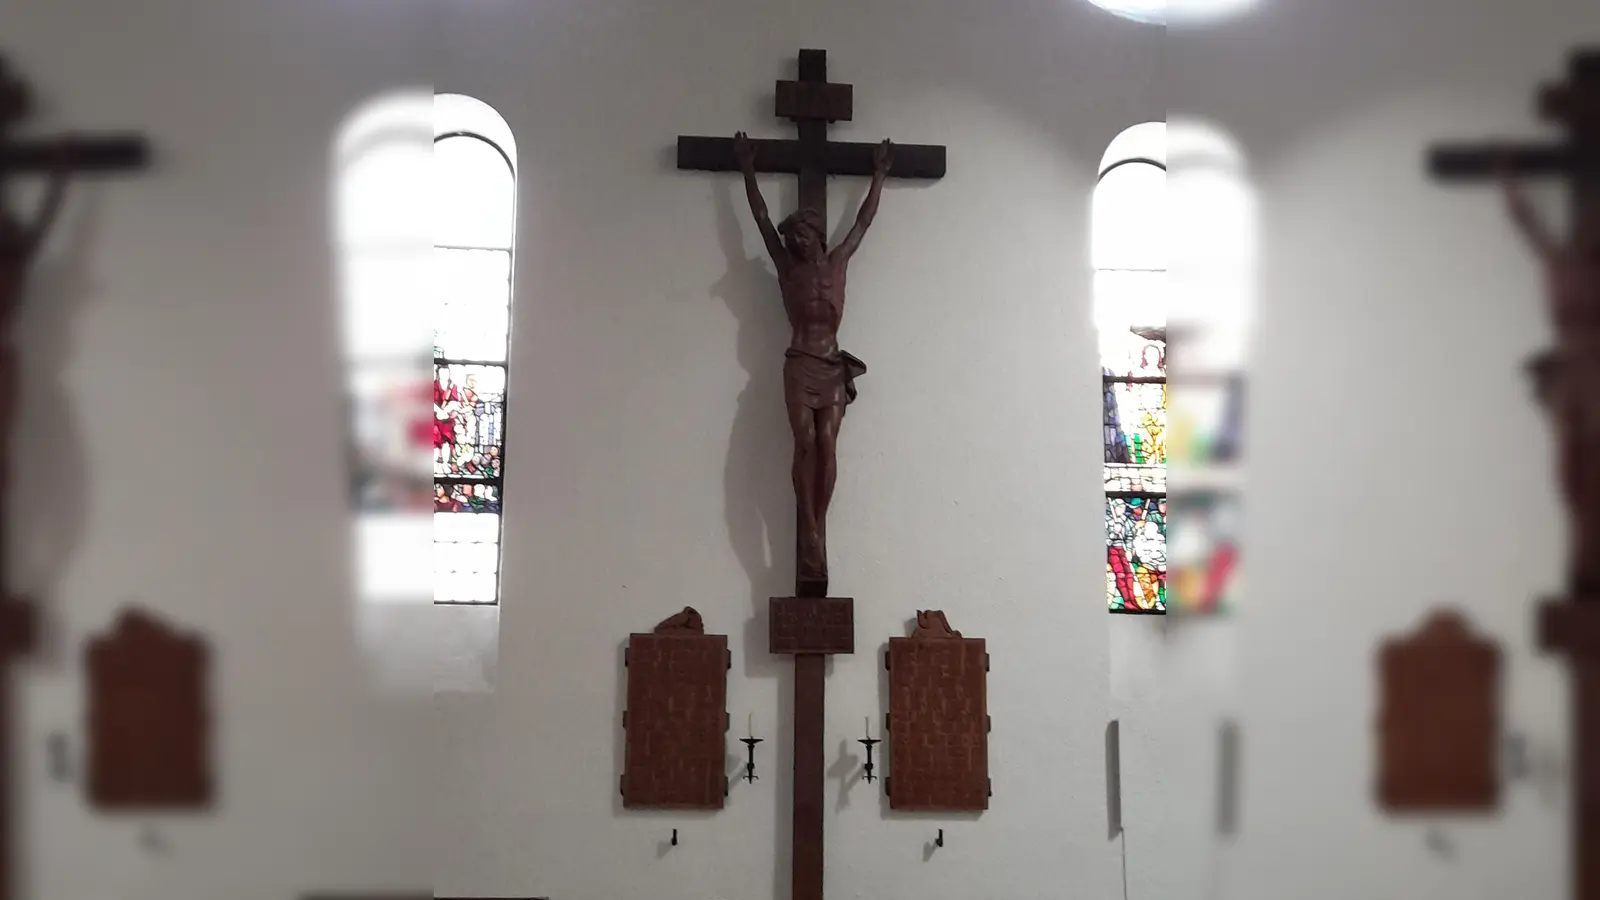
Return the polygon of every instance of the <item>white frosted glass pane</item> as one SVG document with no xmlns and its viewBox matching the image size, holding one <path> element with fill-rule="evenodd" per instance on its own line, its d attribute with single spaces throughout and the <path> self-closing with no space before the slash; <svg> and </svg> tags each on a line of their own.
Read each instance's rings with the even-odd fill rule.
<svg viewBox="0 0 1600 900">
<path fill-rule="evenodd" d="M 456 573 L 445 575 L 439 575 L 435 583 L 434 600 L 439 603 L 467 603 L 490 604 L 496 602 L 497 575 L 493 573 L 482 574 L 464 573 Z"/>
<path fill-rule="evenodd" d="M 492 513 L 435 513 L 433 521 L 433 537 L 436 542 L 473 542 L 488 543 L 497 542 L 499 538 L 499 516 Z"/>
<path fill-rule="evenodd" d="M 1243 178 L 1231 172 L 1195 169 L 1175 172 L 1170 188 L 1173 257 L 1172 268 L 1184 267 L 1192 271 L 1228 271 L 1248 273 L 1255 264 L 1256 234 L 1256 213 L 1253 191 Z"/>
<path fill-rule="evenodd" d="M 444 138 L 434 144 L 435 192 L 434 242 L 438 245 L 510 249 L 513 245 L 515 200 L 514 177 L 505 160 L 494 146 L 480 139 L 465 136 Z"/>
<path fill-rule="evenodd" d="M 498 544 L 467 544 L 435 543 L 434 548 L 434 559 L 436 576 L 443 576 L 457 574 L 492 574 L 498 571 L 499 549 Z"/>
<path fill-rule="evenodd" d="M 1094 273 L 1095 322 L 1103 335 L 1124 335 L 1131 326 L 1160 326 L 1168 323 L 1168 280 L 1165 272 L 1125 271 L 1113 270 Z"/>
<path fill-rule="evenodd" d="M 350 248 L 341 270 L 340 294 L 343 316 L 342 331 L 347 359 L 351 361 L 390 359 L 400 356 L 427 356 L 435 329 L 430 315 L 433 311 L 426 290 L 430 253 L 398 254 L 383 252 L 364 253 L 360 248 Z"/>
<path fill-rule="evenodd" d="M 1116 167 L 1100 179 L 1093 196 L 1091 255 L 1092 265 L 1098 269 L 1165 269 L 1167 265 L 1168 214 L 1165 171 L 1154 165 L 1134 163 Z"/>
<path fill-rule="evenodd" d="M 510 283 L 510 254 L 504 251 L 461 250 L 440 249 L 434 254 L 433 287 L 435 294 L 435 348 L 446 358 L 502 362 L 506 360 L 509 321 Z"/>
<path fill-rule="evenodd" d="M 431 149 L 426 141 L 399 139 L 355 150 L 352 157 L 342 161 L 338 179 L 336 207 L 336 233 L 341 244 L 347 245 L 392 247 L 409 246 L 421 251 L 431 244 L 428 196 L 425 190 L 431 157 Z"/>
<path fill-rule="evenodd" d="M 387 514 L 365 514 L 356 519 L 357 593 L 361 600 L 371 602 L 398 602 L 426 600 L 432 573 L 429 569 L 430 524 L 427 515 Z"/>
</svg>

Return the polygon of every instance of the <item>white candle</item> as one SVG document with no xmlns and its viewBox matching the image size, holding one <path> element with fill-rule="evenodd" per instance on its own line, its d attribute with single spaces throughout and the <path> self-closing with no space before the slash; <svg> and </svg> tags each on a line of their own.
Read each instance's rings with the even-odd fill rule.
<svg viewBox="0 0 1600 900">
<path fill-rule="evenodd" d="M 864 737 L 870 738 L 870 715 L 864 717 Z"/>
<path fill-rule="evenodd" d="M 753 712 L 748 714 L 747 725 L 747 737 L 753 737 Z"/>
</svg>

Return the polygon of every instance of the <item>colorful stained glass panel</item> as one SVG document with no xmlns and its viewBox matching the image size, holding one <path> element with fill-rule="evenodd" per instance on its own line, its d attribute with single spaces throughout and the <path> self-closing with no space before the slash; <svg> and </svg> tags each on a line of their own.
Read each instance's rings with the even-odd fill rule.
<svg viewBox="0 0 1600 900">
<path fill-rule="evenodd" d="M 1167 414 L 1166 403 L 1166 384 L 1133 383 L 1106 381 L 1104 387 L 1103 445 L 1105 463 L 1110 464 L 1164 465 L 1166 461 Z"/>
<path fill-rule="evenodd" d="M 440 483 L 436 482 L 434 486 L 434 511 L 440 513 L 491 513 L 498 514 L 500 510 L 500 494 L 497 485 L 478 483 Z"/>
<path fill-rule="evenodd" d="M 433 474 L 439 478 L 498 479 L 503 461 L 505 369 L 500 366 L 441 364 L 434 367 L 432 444 L 433 448 Z"/>
<path fill-rule="evenodd" d="M 412 363 L 400 362 L 389 365 L 370 363 L 353 371 L 350 384 L 352 474 L 356 508 L 361 513 L 388 513 L 426 510 L 431 483 L 428 456 L 430 422 L 426 368 L 421 358 Z"/>
<path fill-rule="evenodd" d="M 1169 550 L 1173 610 L 1185 612 L 1213 612 L 1227 608 L 1239 584 L 1237 566 L 1239 555 L 1240 502 L 1237 495 L 1205 493 L 1173 498 Z"/>
<path fill-rule="evenodd" d="M 1104 466 L 1104 490 L 1109 493 L 1118 492 L 1165 493 L 1167 489 L 1167 470 L 1165 466 L 1153 465 L 1112 465 Z"/>
<path fill-rule="evenodd" d="M 1102 334 L 1100 341 L 1100 354 L 1103 375 L 1123 377 L 1166 377 L 1166 346 L 1164 341 L 1143 337 L 1131 330 L 1125 330 Z"/>
<path fill-rule="evenodd" d="M 1171 396 L 1169 453 L 1176 462 L 1191 466 L 1203 466 L 1235 463 L 1238 458 L 1242 434 L 1243 392 L 1243 378 L 1233 378 L 1186 381 L 1179 384 Z"/>
<path fill-rule="evenodd" d="M 1163 498 L 1123 498 L 1107 497 L 1105 509 L 1107 544 L 1106 588 L 1109 608 L 1115 611 L 1165 611 L 1167 603 L 1167 503 Z"/>
</svg>

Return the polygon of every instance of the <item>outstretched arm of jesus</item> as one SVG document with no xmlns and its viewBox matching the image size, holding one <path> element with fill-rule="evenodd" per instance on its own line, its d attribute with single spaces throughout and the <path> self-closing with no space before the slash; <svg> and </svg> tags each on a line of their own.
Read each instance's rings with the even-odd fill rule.
<svg viewBox="0 0 1600 900">
<path fill-rule="evenodd" d="M 64 164 L 58 164 L 49 176 L 49 181 L 27 238 L 26 255 L 30 256 L 35 252 L 48 234 L 58 215 L 64 199 L 69 175 L 69 171 Z"/>
<path fill-rule="evenodd" d="M 1508 210 L 1519 230 L 1543 259 L 1549 260 L 1560 254 L 1561 247 L 1526 197 L 1518 180 L 1510 172 L 1506 160 L 1500 159 L 1496 165 Z"/>
<path fill-rule="evenodd" d="M 781 273 L 788 265 L 788 254 L 772 222 L 765 202 L 755 178 L 754 159 L 754 146 L 743 131 L 735 135 L 735 153 L 743 176 L 748 201 L 767 250 Z"/>
<path fill-rule="evenodd" d="M 892 143 L 886 139 L 875 149 L 873 179 L 867 195 L 858 213 L 854 226 L 834 252 L 837 258 L 848 260 L 858 249 L 878 210 L 883 185 L 893 161 Z"/>
</svg>

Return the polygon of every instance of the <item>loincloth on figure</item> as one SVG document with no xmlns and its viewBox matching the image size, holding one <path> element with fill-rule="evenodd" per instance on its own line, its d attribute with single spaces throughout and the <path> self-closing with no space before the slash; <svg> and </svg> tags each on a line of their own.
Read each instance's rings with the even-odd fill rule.
<svg viewBox="0 0 1600 900">
<path fill-rule="evenodd" d="M 861 360 L 841 350 L 829 356 L 821 356 L 791 347 L 786 352 L 784 371 L 785 395 L 787 402 L 815 409 L 822 409 L 847 405 L 856 399 L 858 393 L 853 381 L 868 370 Z"/>
</svg>

